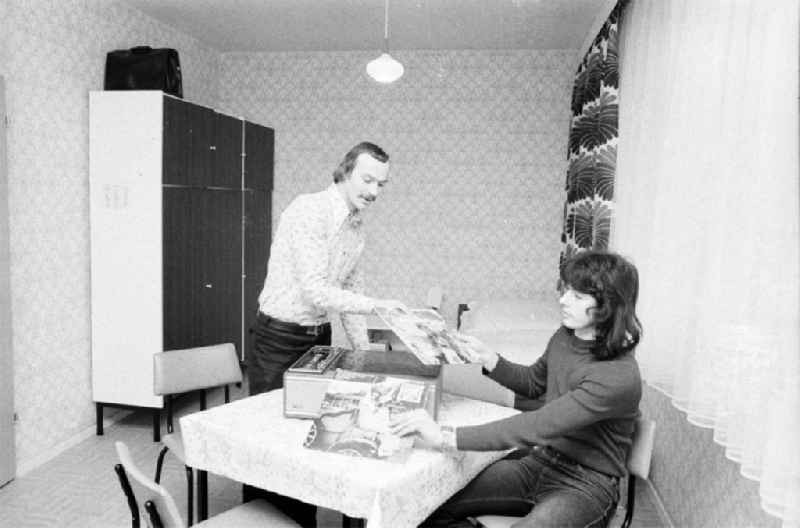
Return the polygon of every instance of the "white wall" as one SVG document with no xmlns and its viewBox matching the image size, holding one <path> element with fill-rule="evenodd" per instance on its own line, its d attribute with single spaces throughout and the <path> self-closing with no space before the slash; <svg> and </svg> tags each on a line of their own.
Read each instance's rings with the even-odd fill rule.
<svg viewBox="0 0 800 528">
<path fill-rule="evenodd" d="M 739 465 L 725 457 L 725 449 L 713 441 L 713 431 L 689 423 L 685 414 L 674 407 L 669 398 L 649 385 L 645 385 L 640 409 L 645 416 L 656 421 L 656 438 L 650 475 L 650 479 L 667 513 L 675 527 L 702 527 L 741 528 L 745 527 L 776 528 L 781 526 L 780 520 L 767 514 L 760 506 L 758 483 L 741 475 Z"/>
</svg>

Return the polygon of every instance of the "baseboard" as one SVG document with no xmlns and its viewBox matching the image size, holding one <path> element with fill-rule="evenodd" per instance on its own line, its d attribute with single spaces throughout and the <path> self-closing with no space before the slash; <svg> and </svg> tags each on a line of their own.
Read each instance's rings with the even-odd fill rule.
<svg viewBox="0 0 800 528">
<path fill-rule="evenodd" d="M 660 520 L 664 528 L 676 528 L 665 508 L 662 500 L 656 489 L 650 480 L 645 480 L 646 487 L 646 491 L 655 507 Z"/>
<path fill-rule="evenodd" d="M 23 476 L 59 455 L 68 449 L 78 444 L 84 440 L 96 434 L 96 425 L 92 424 L 69 438 L 52 446 L 36 456 L 26 459 L 17 461 L 17 469 L 15 478 Z M 103 427 L 106 428 L 110 426 L 134 412 L 134 410 L 128 409 L 118 409 L 116 413 L 103 420 Z"/>
</svg>

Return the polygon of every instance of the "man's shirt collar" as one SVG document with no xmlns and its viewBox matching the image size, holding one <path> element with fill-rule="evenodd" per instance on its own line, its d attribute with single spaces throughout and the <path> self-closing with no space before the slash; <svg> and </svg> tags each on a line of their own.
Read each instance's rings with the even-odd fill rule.
<svg viewBox="0 0 800 528">
<path fill-rule="evenodd" d="M 332 183 L 327 190 L 332 206 L 334 227 L 339 228 L 345 220 L 349 221 L 351 226 L 355 227 L 361 224 L 362 216 L 358 210 L 351 212 L 344 197 L 340 191 L 336 183 Z"/>
</svg>

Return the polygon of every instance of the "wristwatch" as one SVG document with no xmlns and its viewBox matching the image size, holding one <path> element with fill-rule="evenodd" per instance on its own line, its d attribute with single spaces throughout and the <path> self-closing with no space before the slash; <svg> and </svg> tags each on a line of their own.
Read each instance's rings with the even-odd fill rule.
<svg viewBox="0 0 800 528">
<path fill-rule="evenodd" d="M 443 451 L 453 451 L 457 450 L 457 443 L 455 427 L 444 425 L 440 427 L 442 435 L 442 440 L 439 448 Z"/>
</svg>

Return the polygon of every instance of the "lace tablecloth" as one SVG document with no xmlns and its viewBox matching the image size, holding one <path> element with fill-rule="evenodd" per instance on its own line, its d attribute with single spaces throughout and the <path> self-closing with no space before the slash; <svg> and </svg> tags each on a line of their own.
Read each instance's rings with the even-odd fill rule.
<svg viewBox="0 0 800 528">
<path fill-rule="evenodd" d="M 367 519 L 367 528 L 390 528 L 415 527 L 449 497 L 463 487 L 487 465 L 503 456 L 504 452 L 459 452 L 447 453 L 415 448 L 402 463 L 315 451 L 302 446 L 311 424 L 310 420 L 288 419 L 283 416 L 283 391 L 276 390 L 182 417 L 180 421 L 188 465 L 313 504 L 339 511 L 351 517 Z M 439 411 L 439 423 L 458 426 L 483 423 L 515 414 L 515 409 L 444 394 Z"/>
</svg>

